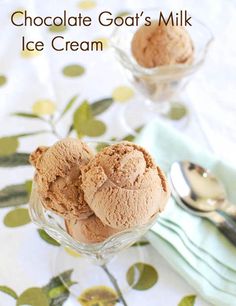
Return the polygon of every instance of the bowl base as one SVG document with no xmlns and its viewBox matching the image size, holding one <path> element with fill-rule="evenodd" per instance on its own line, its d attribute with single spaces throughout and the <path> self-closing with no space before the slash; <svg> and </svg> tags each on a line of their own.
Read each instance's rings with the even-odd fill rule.
<svg viewBox="0 0 236 306">
<path fill-rule="evenodd" d="M 175 126 L 180 129 L 184 129 L 189 123 L 191 116 L 192 116 L 191 111 L 187 106 L 184 99 L 178 99 L 182 102 L 166 101 L 161 103 L 155 103 L 148 100 L 141 99 L 137 99 L 129 103 L 122 109 L 121 120 L 124 127 L 130 134 L 135 135 L 137 134 L 137 128 L 145 125 L 151 121 L 157 118 L 170 122 Z"/>
<path fill-rule="evenodd" d="M 132 265 L 139 263 L 146 263 L 150 262 L 147 242 L 138 242 L 129 248 L 122 251 L 112 258 L 107 264 L 100 266 L 90 262 L 86 257 L 80 255 L 73 250 L 62 246 L 58 249 L 55 260 L 53 262 L 53 275 L 61 275 L 60 278 L 62 283 L 73 296 L 83 305 L 87 305 L 93 301 L 96 305 L 104 301 L 104 305 L 112 306 L 116 304 L 118 300 L 125 306 L 127 305 L 125 300 L 132 288 L 127 281 L 127 272 Z M 140 275 L 135 275 L 134 280 L 135 284 L 141 276 L 141 271 L 137 271 Z M 68 281 L 68 274 L 62 272 L 72 270 L 71 279 Z"/>
</svg>

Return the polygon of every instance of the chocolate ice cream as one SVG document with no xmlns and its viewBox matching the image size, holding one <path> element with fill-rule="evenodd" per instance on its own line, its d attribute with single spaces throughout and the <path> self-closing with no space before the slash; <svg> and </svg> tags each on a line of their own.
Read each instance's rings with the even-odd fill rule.
<svg viewBox="0 0 236 306">
<path fill-rule="evenodd" d="M 163 22 L 159 25 L 157 21 L 152 21 L 151 26 L 141 26 L 134 35 L 131 45 L 132 53 L 138 64 L 143 67 L 149 68 L 153 68 L 158 66 L 178 64 L 190 64 L 193 59 L 193 44 L 191 39 L 187 31 L 184 27 L 177 26 L 165 25 Z"/>
<path fill-rule="evenodd" d="M 106 225 L 120 230 L 148 223 L 152 217 L 163 210 L 168 199 L 169 191 L 166 179 L 163 173 L 155 164 L 149 153 L 139 146 L 129 142 L 124 142 L 107 147 L 98 153 L 86 166 L 82 167 L 82 188 L 84 192 L 84 198 L 97 217 Z"/>
<path fill-rule="evenodd" d="M 30 155 L 30 160 L 36 169 L 35 179 L 38 195 L 45 208 L 54 212 L 64 218 L 67 231 L 75 240 L 85 243 L 95 243 L 104 241 L 109 237 L 125 229 L 147 224 L 153 216 L 158 215 L 164 208 L 169 195 L 169 190 L 165 176 L 157 166 L 147 151 L 142 147 L 129 142 L 123 142 L 106 147 L 94 156 L 86 144 L 76 139 L 67 138 L 57 142 L 51 147 L 40 147 Z"/>
<path fill-rule="evenodd" d="M 66 221 L 66 225 L 68 233 L 76 240 L 83 243 L 97 243 L 101 242 L 105 240 L 109 237 L 118 232 L 118 230 L 105 225 L 101 222 L 99 218 L 94 215 L 91 216 L 86 219 L 82 220 L 75 219 L 67 220 Z"/>
<path fill-rule="evenodd" d="M 83 191 L 81 189 L 81 166 L 86 165 L 93 156 L 93 154 L 88 146 L 84 143 L 77 139 L 67 138 L 57 142 L 51 147 L 40 147 L 30 155 L 30 162 L 36 169 L 36 176 L 35 178 L 37 183 L 38 193 L 43 205 L 48 209 L 60 215 L 65 218 L 74 218 L 83 219 L 88 217 L 93 214 L 90 208 L 87 204 L 84 199 Z"/>
</svg>

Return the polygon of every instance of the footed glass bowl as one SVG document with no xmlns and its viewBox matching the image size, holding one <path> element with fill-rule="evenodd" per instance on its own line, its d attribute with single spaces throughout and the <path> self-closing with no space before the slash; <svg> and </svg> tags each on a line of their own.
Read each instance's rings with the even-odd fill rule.
<svg viewBox="0 0 236 306">
<path fill-rule="evenodd" d="M 148 255 L 143 247 L 133 247 L 129 255 L 129 247 L 140 239 L 154 223 L 158 215 L 153 216 L 147 224 L 131 228 L 117 233 L 100 243 L 96 243 L 90 244 L 86 243 L 82 243 L 72 238 L 67 232 L 64 219 L 56 214 L 44 208 L 40 200 L 37 189 L 37 184 L 34 180 L 29 206 L 29 210 L 32 221 L 39 227 L 43 229 L 53 238 L 61 244 L 59 250 L 53 263 L 53 274 L 59 274 L 66 270 L 73 270 L 72 278 L 75 283 L 68 285 L 68 279 L 63 279 L 63 273 L 61 279 L 62 283 L 67 287 L 67 289 L 77 297 L 86 289 L 91 286 L 98 286 L 102 284 L 112 284 L 117 294 L 117 298 L 123 305 L 127 305 L 123 294 L 128 292 L 131 287 L 122 279 L 121 287 L 110 271 L 114 266 L 119 275 L 125 268 L 125 261 L 127 257 L 132 258 L 132 262 L 141 262 L 146 261 Z M 96 152 L 99 147 L 104 147 L 111 143 L 89 143 L 89 146 Z M 113 302 L 106 300 L 106 303 Z"/>
</svg>

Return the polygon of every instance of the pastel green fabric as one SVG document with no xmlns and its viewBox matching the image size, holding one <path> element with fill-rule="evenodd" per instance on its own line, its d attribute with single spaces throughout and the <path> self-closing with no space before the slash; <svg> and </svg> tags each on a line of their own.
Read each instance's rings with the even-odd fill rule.
<svg viewBox="0 0 236 306">
<path fill-rule="evenodd" d="M 181 275 L 207 300 L 215 305 L 236 305 L 236 248 L 219 232 L 217 228 L 208 221 L 198 217 L 189 214 L 179 207 L 171 198 L 166 209 L 161 215 L 158 221 L 147 235 L 152 244 Z M 148 124 L 136 139 L 136 143 L 143 145 L 154 157 L 159 165 L 168 173 L 170 166 L 174 161 L 181 160 L 188 160 L 199 164 L 210 169 L 214 173 L 223 181 L 226 187 L 230 200 L 236 203 L 236 168 L 232 167 L 209 152 L 202 147 L 167 125 L 162 121 L 157 120 Z"/>
</svg>

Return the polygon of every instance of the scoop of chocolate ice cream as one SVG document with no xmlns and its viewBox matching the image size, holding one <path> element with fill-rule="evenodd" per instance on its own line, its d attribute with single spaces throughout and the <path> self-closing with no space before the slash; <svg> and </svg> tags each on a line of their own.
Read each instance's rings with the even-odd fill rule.
<svg viewBox="0 0 236 306">
<path fill-rule="evenodd" d="M 66 219 L 66 224 L 67 232 L 76 240 L 83 243 L 97 243 L 102 242 L 111 236 L 118 232 L 118 230 L 103 224 L 99 219 L 99 218 L 94 215 L 91 216 L 86 219 L 82 220 L 75 219 L 67 220 Z"/>
<path fill-rule="evenodd" d="M 36 178 L 38 193 L 43 204 L 46 208 L 66 218 L 74 218 L 83 219 L 93 214 L 90 208 L 85 201 L 83 192 L 81 189 L 81 166 L 86 165 L 93 156 L 93 154 L 87 145 L 79 140 L 77 139 L 67 138 L 59 141 L 50 147 L 38 147 L 30 156 L 30 161 L 36 169 Z"/>
<path fill-rule="evenodd" d="M 157 214 L 163 210 L 167 201 L 169 194 L 168 186 L 165 176 L 157 166 L 149 154 L 145 149 L 140 146 L 128 142 L 124 142 L 107 147 L 98 153 L 86 166 L 82 167 L 82 185 L 85 200 L 96 215 L 105 225 L 118 229 L 124 229 L 148 223 L 151 217 Z"/>
<path fill-rule="evenodd" d="M 152 21 L 152 24 L 149 26 L 141 26 L 136 32 L 133 37 L 131 45 L 132 53 L 134 57 L 139 65 L 148 68 L 153 68 L 158 66 L 180 64 L 190 64 L 193 59 L 193 44 L 190 35 L 184 27 L 178 26 L 165 25 L 163 22 L 159 24 L 157 21 Z"/>
</svg>

